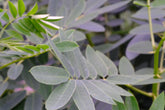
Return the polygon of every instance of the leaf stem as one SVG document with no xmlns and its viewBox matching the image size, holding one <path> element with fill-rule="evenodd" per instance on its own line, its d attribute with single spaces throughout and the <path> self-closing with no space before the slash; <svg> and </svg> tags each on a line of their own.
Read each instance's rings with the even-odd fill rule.
<svg viewBox="0 0 165 110">
<path fill-rule="evenodd" d="M 148 8 L 147 6 L 148 10 L 148 17 L 149 23 L 150 33 L 151 39 L 153 50 L 155 50 L 155 41 L 153 32 L 152 23 L 151 11 L 150 0 L 147 0 L 147 2 Z"/>
<path fill-rule="evenodd" d="M 88 34 L 87 33 L 86 37 L 88 41 L 90 46 L 93 47 L 94 47 L 94 44 L 90 35 Z"/>
<path fill-rule="evenodd" d="M 39 55 L 45 53 L 49 51 L 50 50 L 46 50 L 35 54 L 23 57 L 22 57 L 11 62 L 4 65 L 0 67 L 0 70 L 10 65 L 20 61 L 21 62 L 25 60 Z"/>
<path fill-rule="evenodd" d="M 160 49 L 162 46 L 165 40 L 165 37 L 163 37 L 159 43 L 158 46 L 155 51 L 154 56 L 154 78 L 162 78 L 160 77 L 159 64 L 159 53 Z M 154 96 L 153 99 L 154 101 L 159 94 L 160 83 L 156 83 L 152 85 L 152 92 Z"/>
<path fill-rule="evenodd" d="M 135 87 L 131 85 L 125 85 L 126 87 L 132 90 L 134 90 L 134 91 L 139 93 L 145 96 L 149 97 L 153 97 L 153 94 L 151 93 L 146 92 Z"/>
</svg>

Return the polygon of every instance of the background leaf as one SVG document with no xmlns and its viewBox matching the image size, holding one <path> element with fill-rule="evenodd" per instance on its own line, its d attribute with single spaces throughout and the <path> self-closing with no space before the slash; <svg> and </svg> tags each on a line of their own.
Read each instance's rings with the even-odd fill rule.
<svg viewBox="0 0 165 110">
<path fill-rule="evenodd" d="M 36 93 L 34 94 L 33 94 L 27 97 L 26 101 L 25 102 L 24 110 L 41 110 L 42 108 L 42 101 L 41 96 Z"/>
<path fill-rule="evenodd" d="M 12 65 L 9 69 L 7 73 L 8 77 L 13 80 L 17 79 L 20 74 L 21 74 L 23 69 L 23 65 L 21 64 L 16 64 Z"/>
<path fill-rule="evenodd" d="M 12 94 L 7 96 L 0 99 L 0 109 L 3 110 L 10 110 L 14 107 L 24 99 L 26 95 L 25 91 L 20 92 L 14 93 Z"/>
</svg>

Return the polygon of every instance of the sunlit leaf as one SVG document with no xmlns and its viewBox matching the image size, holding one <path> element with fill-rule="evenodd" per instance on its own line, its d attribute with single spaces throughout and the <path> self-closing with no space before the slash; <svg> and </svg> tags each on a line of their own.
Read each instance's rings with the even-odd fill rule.
<svg viewBox="0 0 165 110">
<path fill-rule="evenodd" d="M 96 53 L 94 49 L 92 49 L 89 45 L 86 50 L 86 56 L 88 61 L 95 67 L 97 71 L 100 76 L 105 77 L 108 73 L 108 68 L 107 68 L 105 63 L 104 62 Z"/>
<path fill-rule="evenodd" d="M 55 110 L 60 108 L 67 104 L 71 98 L 74 93 L 76 86 L 76 84 L 74 80 L 71 80 L 66 83 L 64 83 L 55 88 L 48 98 L 46 102 L 46 108 L 49 110 Z"/>
<path fill-rule="evenodd" d="M 21 26 L 20 24 L 16 23 L 12 23 L 12 27 L 18 31 L 19 33 L 27 35 L 30 35 L 30 32 Z"/>
<path fill-rule="evenodd" d="M 19 16 L 22 16 L 24 13 L 26 9 L 25 5 L 23 0 L 18 0 L 18 10 Z"/>
<path fill-rule="evenodd" d="M 9 1 L 9 3 L 8 1 L 10 11 L 13 17 L 16 18 L 17 14 L 17 10 L 13 3 Z"/>
<path fill-rule="evenodd" d="M 113 97 L 111 97 L 97 85 L 91 81 L 86 81 L 88 80 L 84 81 L 83 82 L 87 88 L 91 96 L 96 99 L 103 102 L 110 104 L 115 104 L 115 103 L 112 98 Z"/>
<path fill-rule="evenodd" d="M 63 69 L 58 67 L 48 66 L 36 66 L 32 68 L 31 69 L 30 71 L 34 78 L 38 81 L 45 84 L 51 85 L 55 85 L 65 82 L 69 79 L 69 74 Z"/>
<path fill-rule="evenodd" d="M 82 82 L 83 81 L 76 81 L 76 88 L 75 92 L 73 96 L 74 103 L 75 103 L 79 110 L 95 110 L 94 104 L 92 98 L 91 98 L 89 93 L 85 86 Z"/>
<path fill-rule="evenodd" d="M 10 30 L 6 30 L 7 34 L 10 36 L 20 40 L 24 40 L 23 39 L 22 35 L 21 35 L 16 31 L 9 29 Z"/>
<path fill-rule="evenodd" d="M 38 10 L 38 4 L 36 2 L 35 4 L 31 10 L 27 13 L 27 15 L 31 15 L 35 14 Z"/>
<path fill-rule="evenodd" d="M 78 47 L 78 44 L 74 42 L 68 41 L 64 41 L 62 42 L 56 43 L 57 48 L 62 52 L 65 52 L 72 51 Z"/>
<path fill-rule="evenodd" d="M 135 71 L 131 63 L 126 57 L 122 57 L 120 60 L 119 65 L 119 71 L 121 75 L 134 75 L 135 73 Z"/>
</svg>

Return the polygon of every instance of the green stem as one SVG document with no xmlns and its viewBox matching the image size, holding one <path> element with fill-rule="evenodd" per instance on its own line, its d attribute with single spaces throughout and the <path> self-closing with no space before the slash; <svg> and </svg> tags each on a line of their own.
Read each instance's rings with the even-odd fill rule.
<svg viewBox="0 0 165 110">
<path fill-rule="evenodd" d="M 12 21 L 8 21 L 10 22 L 6 24 L 2 29 L 0 33 L 0 38 L 1 38 L 5 30 L 15 19 L 10 20 Z"/>
<path fill-rule="evenodd" d="M 31 58 L 39 55 L 45 53 L 49 51 L 50 50 L 46 50 L 35 54 L 23 57 L 22 57 L 11 62 L 4 65 L 0 67 L 0 70 L 8 66 L 17 62 Z"/>
<path fill-rule="evenodd" d="M 149 23 L 150 33 L 152 45 L 153 49 L 155 49 L 155 41 L 153 32 L 152 23 L 151 11 L 150 0 L 147 0 L 147 2 L 148 8 L 147 6 L 148 10 L 148 17 Z"/>
<path fill-rule="evenodd" d="M 164 58 L 164 54 L 165 44 L 163 42 L 163 46 L 161 54 L 160 67 L 160 68 L 161 73 L 163 69 Z"/>
<path fill-rule="evenodd" d="M 87 34 L 86 37 L 88 41 L 90 46 L 93 47 L 94 47 L 94 43 L 92 41 L 91 36 Z"/>
<path fill-rule="evenodd" d="M 164 40 L 165 42 L 165 37 L 163 38 L 162 38 L 158 45 L 158 47 L 157 47 L 155 52 L 154 55 L 154 72 L 155 78 L 160 78 L 159 64 L 159 53 L 161 47 L 162 47 Z M 160 83 L 156 83 L 152 85 L 152 92 L 154 96 L 153 99 L 154 101 L 159 94 Z"/>
<path fill-rule="evenodd" d="M 159 52 L 162 46 L 164 41 L 165 41 L 165 37 L 163 38 L 162 38 L 158 45 L 158 46 L 155 51 L 154 56 L 154 73 L 155 77 L 159 78 Z"/>
<path fill-rule="evenodd" d="M 134 90 L 134 91 L 139 93 L 145 96 L 149 97 L 153 97 L 153 94 L 151 93 L 146 92 L 135 87 L 130 85 L 125 85 L 126 87 L 132 90 Z"/>
</svg>

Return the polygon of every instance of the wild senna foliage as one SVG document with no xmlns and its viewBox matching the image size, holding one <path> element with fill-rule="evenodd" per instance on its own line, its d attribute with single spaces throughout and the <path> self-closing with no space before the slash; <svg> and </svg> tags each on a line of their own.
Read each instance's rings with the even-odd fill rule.
<svg viewBox="0 0 165 110">
<path fill-rule="evenodd" d="M 122 56 L 119 61 L 118 68 L 115 64 L 108 56 L 99 51 L 99 48 L 95 45 L 96 51 L 91 46 L 94 46 L 90 36 L 87 33 L 87 39 L 90 45 L 88 45 L 82 52 L 81 49 L 83 41 L 86 37 L 84 32 L 77 29 L 98 32 L 105 32 L 105 37 L 107 37 L 107 30 L 101 25 L 91 20 L 102 14 L 109 12 L 113 13 L 117 9 L 122 8 L 133 2 L 128 0 L 115 3 L 110 5 L 106 5 L 107 0 L 49 0 L 48 9 L 49 14 L 41 14 L 37 13 L 38 9 L 38 5 L 37 3 L 32 7 L 30 11 L 26 11 L 24 0 L 17 0 L 17 7 L 10 1 L 8 1 L 8 10 L 5 5 L 3 9 L 0 10 L 0 17 L 5 23 L 1 24 L 0 41 L 0 67 L 1 71 L 0 82 L 0 110 L 15 110 L 19 109 L 32 110 L 41 110 L 45 109 L 50 110 L 64 109 L 71 110 L 93 110 L 98 109 L 96 106 L 95 99 L 102 102 L 112 105 L 112 110 L 140 110 L 138 102 L 133 94 L 129 91 L 125 90 L 118 85 L 123 85 L 130 89 L 153 99 L 153 103 L 150 108 L 150 110 L 164 110 L 165 99 L 163 91 L 159 96 L 159 83 L 165 82 L 165 78 L 163 65 L 164 51 L 162 46 L 165 39 L 164 34 L 160 34 L 161 41 L 156 44 L 153 32 L 157 33 L 165 31 L 165 29 L 162 25 L 152 23 L 151 12 L 152 14 L 152 7 L 156 8 L 153 10 L 157 12 L 164 9 L 160 8 L 165 5 L 163 0 L 154 1 L 151 6 L 150 0 L 145 3 L 136 1 L 133 3 L 144 7 L 132 17 L 148 20 L 148 23 L 143 24 L 131 30 L 130 34 L 112 46 L 111 44 L 102 45 L 103 49 L 108 52 L 114 49 L 131 38 L 136 35 L 131 41 L 131 42 L 140 35 L 150 34 L 150 36 L 143 41 L 137 42 L 127 46 L 127 57 Z M 140 54 L 154 54 L 154 69 L 150 68 L 143 68 L 136 71 L 129 59 L 133 59 Z M 153 85 L 151 94 L 135 87 L 132 85 L 147 85 L 152 84 Z M 162 51 L 162 55 L 159 69 L 159 52 Z M 147 12 L 149 16 L 140 16 L 146 14 L 144 13 Z M 121 97 L 125 95 L 125 100 Z M 153 18 L 157 18 L 156 14 Z M 151 41 L 146 39 L 150 39 L 151 35 Z M 112 26 L 111 22 L 109 25 Z"/>
</svg>

